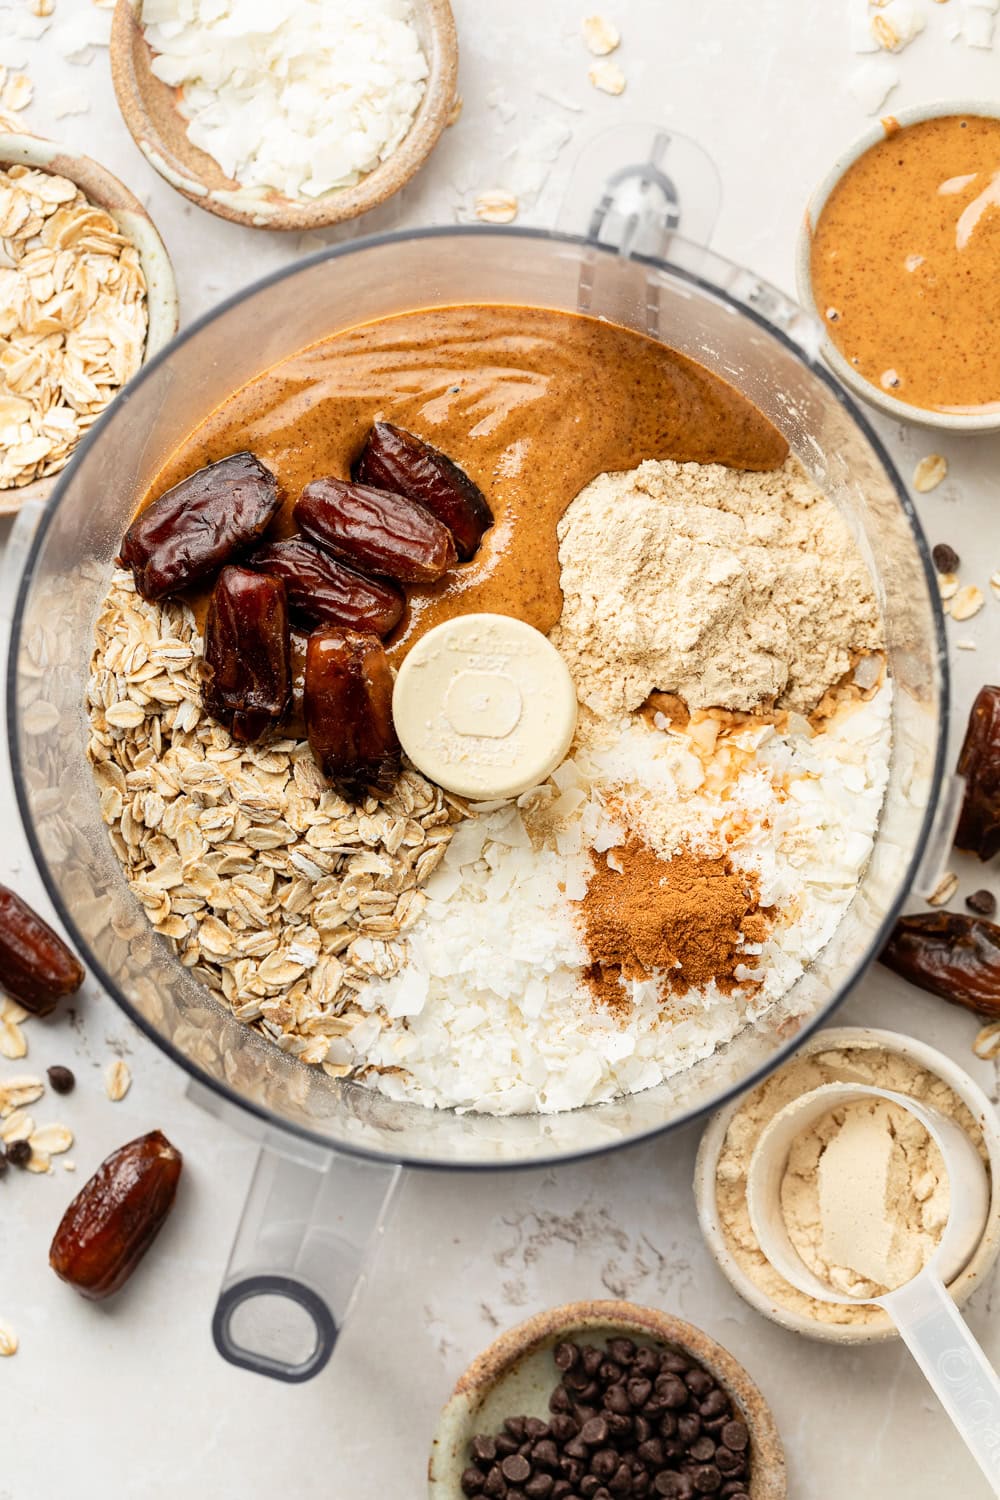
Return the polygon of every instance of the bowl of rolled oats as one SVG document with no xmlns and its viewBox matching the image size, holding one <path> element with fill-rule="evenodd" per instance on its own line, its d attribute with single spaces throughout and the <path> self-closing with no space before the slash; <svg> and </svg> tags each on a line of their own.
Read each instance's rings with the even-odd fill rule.
<svg viewBox="0 0 1000 1500">
<path fill-rule="evenodd" d="M 45 138 L 0 132 L 0 515 L 14 512 L 28 500 L 46 498 L 53 476 L 66 465 L 77 444 L 145 360 L 170 340 L 178 325 L 177 291 L 168 254 L 147 212 L 126 187 L 98 163 Z"/>
</svg>

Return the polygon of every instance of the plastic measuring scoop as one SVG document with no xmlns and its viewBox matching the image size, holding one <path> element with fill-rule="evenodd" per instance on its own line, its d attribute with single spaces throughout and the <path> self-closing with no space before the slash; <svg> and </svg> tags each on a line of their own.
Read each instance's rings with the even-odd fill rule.
<svg viewBox="0 0 1000 1500">
<path fill-rule="evenodd" d="M 784 1279 L 814 1299 L 840 1305 L 873 1303 L 886 1310 L 954 1425 L 988 1479 L 994 1494 L 1000 1495 L 1000 1380 L 945 1289 L 969 1261 L 983 1233 L 989 1206 L 989 1185 L 983 1163 L 965 1132 L 937 1110 L 898 1093 L 852 1082 L 825 1085 L 801 1096 L 776 1115 L 763 1132 L 751 1157 L 747 1180 L 747 1198 L 750 1221 L 763 1254 Z M 870 1097 L 884 1099 L 915 1116 L 940 1148 L 949 1180 L 950 1210 L 944 1233 L 932 1256 L 918 1274 L 898 1288 L 874 1299 L 837 1294 L 811 1271 L 797 1253 L 787 1233 L 780 1202 L 781 1185 L 793 1141 L 837 1106 Z"/>
</svg>

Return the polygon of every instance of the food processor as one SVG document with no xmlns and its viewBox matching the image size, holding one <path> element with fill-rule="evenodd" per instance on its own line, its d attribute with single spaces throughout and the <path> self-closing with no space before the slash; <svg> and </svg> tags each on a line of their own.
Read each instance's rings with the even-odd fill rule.
<svg viewBox="0 0 1000 1500">
<path fill-rule="evenodd" d="M 580 162 L 560 230 L 459 226 L 389 234 L 332 246 L 241 291 L 190 326 L 142 369 L 84 441 L 43 512 L 26 513 L 13 536 L 4 608 L 13 607 L 7 697 L 10 750 L 20 810 L 35 859 L 61 922 L 101 984 L 136 1025 L 186 1072 L 199 1103 L 259 1139 L 262 1150 L 213 1321 L 217 1347 L 231 1361 L 286 1380 L 306 1380 L 327 1362 L 403 1166 L 484 1170 L 555 1164 L 642 1140 L 687 1122 L 773 1070 L 837 1006 L 876 955 L 909 888 L 933 883 L 952 808 L 939 802 L 947 711 L 943 625 L 931 561 L 912 505 L 872 426 L 819 360 L 819 327 L 782 293 L 705 248 L 718 198 L 712 166 L 693 143 L 661 130 L 632 126 L 594 141 Z M 496 1117 L 394 1101 L 368 1087 L 302 1064 L 240 1023 L 153 932 L 109 842 L 86 752 L 88 724 L 84 702 L 94 626 L 123 532 L 162 463 L 208 412 L 269 366 L 345 327 L 409 310 L 464 302 L 532 304 L 605 318 L 663 341 L 739 387 L 787 437 L 793 452 L 844 515 L 877 585 L 893 685 L 891 765 L 876 845 L 853 902 L 828 945 L 783 1001 L 712 1056 L 652 1090 L 561 1114 Z"/>
</svg>

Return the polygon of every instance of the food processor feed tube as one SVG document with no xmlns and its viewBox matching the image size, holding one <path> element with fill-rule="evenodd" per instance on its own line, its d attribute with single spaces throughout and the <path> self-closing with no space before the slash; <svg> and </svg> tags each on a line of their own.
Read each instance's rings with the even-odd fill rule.
<svg viewBox="0 0 1000 1500">
<path fill-rule="evenodd" d="M 214 1321 L 224 1355 L 286 1379 L 304 1379 L 321 1368 L 351 1301 L 351 1288 L 377 1235 L 399 1164 L 440 1168 L 505 1168 L 556 1163 L 648 1137 L 710 1109 L 788 1055 L 804 1028 L 826 1015 L 875 956 L 927 850 L 941 770 L 946 689 L 940 613 L 932 569 L 906 492 L 863 418 L 813 357 L 815 328 L 784 295 L 670 230 L 708 234 L 715 211 L 714 176 L 697 147 L 660 131 L 633 129 L 598 137 L 580 164 L 571 235 L 490 227 L 433 230 L 337 246 L 243 292 L 188 330 L 134 380 L 80 448 L 31 539 L 18 532 L 28 556 L 14 613 L 8 686 L 10 744 L 19 804 L 36 861 L 61 921 L 102 984 L 139 1027 L 192 1076 L 199 1102 L 259 1137 L 263 1150 Z M 893 686 L 890 778 L 878 838 L 853 903 L 823 952 L 760 1026 L 748 1027 L 729 1046 L 656 1088 L 561 1114 L 500 1116 L 429 1109 L 305 1066 L 239 1021 L 153 930 L 111 847 L 87 753 L 88 726 L 83 708 L 94 628 L 124 529 L 162 465 L 210 411 L 273 364 L 339 330 L 407 310 L 416 299 L 424 306 L 516 302 L 591 314 L 658 337 L 739 387 L 787 437 L 795 454 L 843 513 L 878 585 Z M 603 242 L 624 234 L 631 255 Z M 689 184 L 684 162 L 700 164 Z"/>
</svg>

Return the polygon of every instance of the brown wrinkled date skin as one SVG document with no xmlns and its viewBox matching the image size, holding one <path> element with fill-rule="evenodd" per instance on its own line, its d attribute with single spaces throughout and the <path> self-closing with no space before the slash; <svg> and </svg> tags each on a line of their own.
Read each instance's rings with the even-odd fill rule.
<svg viewBox="0 0 1000 1500">
<path fill-rule="evenodd" d="M 77 991 L 86 976 L 83 967 L 60 937 L 14 891 L 0 885 L 0 988 L 34 1015 L 45 1016 L 53 1010 L 59 999 Z"/>
<path fill-rule="evenodd" d="M 257 739 L 283 719 L 291 699 L 290 635 L 285 585 L 280 579 L 231 565 L 223 570 L 212 593 L 206 625 L 204 650 L 206 674 L 202 697 L 206 711 L 229 729 L 235 740 L 246 743 Z"/>
<path fill-rule="evenodd" d="M 466 561 L 477 551 L 484 533 L 493 525 L 493 515 L 482 492 L 454 462 L 412 433 L 386 422 L 376 422 L 355 467 L 354 478 L 360 483 L 400 494 L 424 506 L 448 527 L 454 537 L 459 558 Z"/>
<path fill-rule="evenodd" d="M 89 1300 L 101 1300 L 117 1292 L 130 1277 L 161 1228 L 173 1204 L 182 1168 L 182 1156 L 158 1129 L 125 1144 L 109 1156 L 71 1202 L 60 1223 L 50 1247 L 49 1262 L 56 1274 Z"/>
<path fill-rule="evenodd" d="M 315 627 L 340 625 L 385 636 L 398 624 L 405 610 L 405 600 L 401 591 L 386 581 L 368 578 L 330 557 L 309 541 L 294 538 L 263 546 L 247 560 L 247 566 L 283 580 L 287 593 L 289 610 L 293 619 Z"/>
<path fill-rule="evenodd" d="M 446 526 L 422 506 L 393 493 L 324 476 L 306 485 L 293 509 L 295 524 L 323 549 L 362 570 L 406 582 L 425 583 L 437 581 L 458 560 L 454 539 Z"/>
<path fill-rule="evenodd" d="M 973 705 L 957 767 L 958 774 L 966 778 L 965 794 L 955 838 L 957 848 L 976 853 L 983 862 L 991 859 L 1000 849 L 1000 687 L 986 685 L 981 689 Z"/>
<path fill-rule="evenodd" d="M 139 594 L 152 602 L 207 579 L 226 563 L 252 547 L 262 536 L 281 507 L 282 495 L 275 476 L 250 452 L 240 452 L 204 467 L 167 491 L 138 514 L 125 534 L 118 561 L 132 570 Z"/>
<path fill-rule="evenodd" d="M 903 917 L 898 920 L 889 941 L 880 956 L 880 962 L 926 991 L 987 1017 L 1000 1017 L 1000 926 L 984 919 L 960 913 L 934 912 Z"/>
<path fill-rule="evenodd" d="M 342 795 L 352 801 L 361 800 L 370 786 L 388 791 L 400 772 L 400 748 L 392 717 L 392 676 L 382 644 L 374 635 L 347 630 L 333 629 L 315 632 L 309 639 L 306 658 L 304 709 L 309 744 L 322 769 Z"/>
</svg>

